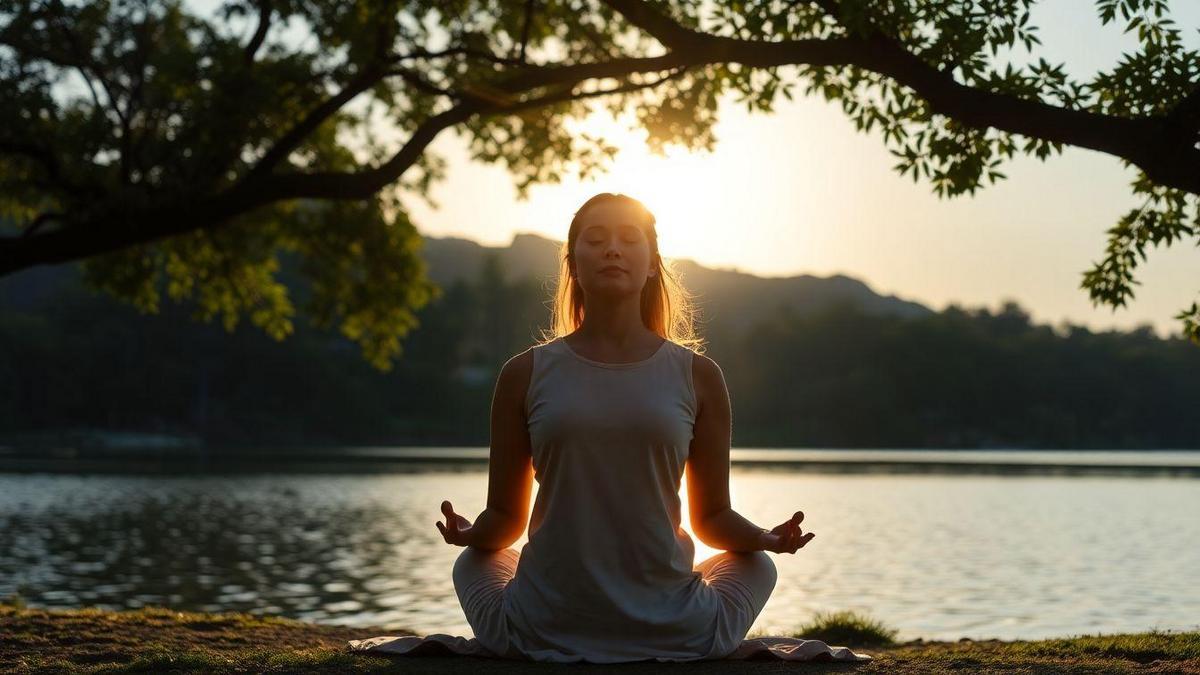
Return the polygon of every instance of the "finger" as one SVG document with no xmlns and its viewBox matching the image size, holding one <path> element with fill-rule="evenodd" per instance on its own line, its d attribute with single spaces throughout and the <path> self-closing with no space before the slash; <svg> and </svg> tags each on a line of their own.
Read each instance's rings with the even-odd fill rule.
<svg viewBox="0 0 1200 675">
<path fill-rule="evenodd" d="M 799 544 L 799 547 L 802 547 L 809 543 L 815 536 L 815 533 L 809 532 L 802 537 Z"/>
<path fill-rule="evenodd" d="M 778 539 L 778 544 L 775 552 L 786 553 L 789 547 L 790 531 L 786 530 L 781 533 Z"/>
<path fill-rule="evenodd" d="M 446 530 L 444 525 L 439 521 L 437 521 L 436 524 L 439 531 L 445 539 L 446 535 Z"/>
<path fill-rule="evenodd" d="M 797 526 L 797 536 L 794 542 L 794 546 L 793 553 L 798 549 L 802 547 L 810 538 L 809 534 L 805 533 Z"/>
<path fill-rule="evenodd" d="M 447 500 L 444 500 L 441 505 L 441 509 L 444 514 L 448 517 L 452 517 L 454 513 L 451 503 Z"/>
<path fill-rule="evenodd" d="M 796 511 L 791 520 L 797 525 L 801 524 L 804 519 L 804 513 L 801 511 Z"/>
<path fill-rule="evenodd" d="M 773 531 L 781 535 L 785 535 L 793 529 L 794 523 L 792 519 L 790 519 L 785 521 L 776 527 Z"/>
<path fill-rule="evenodd" d="M 788 546 L 789 552 L 794 553 L 798 547 L 801 534 L 799 526 L 797 525 L 792 528 L 788 538 Z"/>
</svg>

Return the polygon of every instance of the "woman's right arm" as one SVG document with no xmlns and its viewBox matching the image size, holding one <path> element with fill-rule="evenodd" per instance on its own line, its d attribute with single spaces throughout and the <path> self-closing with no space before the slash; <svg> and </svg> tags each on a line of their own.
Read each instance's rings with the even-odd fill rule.
<svg viewBox="0 0 1200 675">
<path fill-rule="evenodd" d="M 533 478 L 531 447 L 524 407 L 524 403 L 532 369 L 532 351 L 528 350 L 509 359 L 499 373 L 493 395 L 491 410 L 488 491 L 486 509 L 460 535 L 447 536 L 447 543 L 490 550 L 505 549 L 518 540 L 527 527 Z"/>
</svg>

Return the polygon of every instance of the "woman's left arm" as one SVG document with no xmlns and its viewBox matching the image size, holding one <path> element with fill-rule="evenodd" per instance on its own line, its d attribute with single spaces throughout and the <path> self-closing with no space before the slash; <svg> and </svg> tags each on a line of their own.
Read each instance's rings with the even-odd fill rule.
<svg viewBox="0 0 1200 675">
<path fill-rule="evenodd" d="M 793 553 L 814 537 L 813 533 L 801 534 L 799 525 L 804 515 L 798 511 L 788 520 L 770 531 L 760 528 L 731 508 L 729 492 L 729 475 L 732 420 L 728 390 L 720 367 L 710 358 L 696 353 L 693 358 L 693 379 L 697 402 L 697 411 L 686 469 L 690 516 L 693 532 L 703 543 L 714 548 L 729 551 L 753 551 L 762 550 Z"/>
</svg>

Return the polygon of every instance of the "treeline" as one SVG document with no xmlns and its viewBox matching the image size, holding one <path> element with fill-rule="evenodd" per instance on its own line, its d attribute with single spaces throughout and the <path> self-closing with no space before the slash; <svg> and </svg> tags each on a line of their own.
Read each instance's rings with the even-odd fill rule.
<svg viewBox="0 0 1200 675">
<path fill-rule="evenodd" d="M 487 445 L 489 403 L 499 365 L 531 344 L 548 321 L 548 290 L 532 279 L 507 281 L 497 257 L 490 257 L 473 279 L 456 282 L 420 314 L 421 326 L 404 340 L 404 354 L 390 373 L 372 370 L 351 341 L 297 322 L 295 334 L 278 343 L 247 324 L 232 332 L 188 318 L 189 309 L 165 303 L 162 314 L 149 316 L 85 289 L 73 278 L 29 306 L 0 308 L 0 444 L 42 442 L 75 432 L 139 432 L 198 437 L 210 446 L 368 444 L 415 445 Z M 847 305 L 803 317 L 788 310 L 746 327 L 706 324 L 711 341 L 707 353 L 723 367 L 733 402 L 735 445 L 765 447 L 863 447 L 1200 448 L 1200 348 L 1179 339 L 1162 340 L 1148 330 L 1094 333 L 1085 328 L 1032 325 L 1022 308 L 1010 303 L 997 313 L 956 308 L 916 318 L 871 315 Z"/>
<path fill-rule="evenodd" d="M 860 447 L 1112 449 L 1200 449 L 1200 348 L 1182 339 L 1161 340 L 1148 327 L 1129 332 L 1093 332 L 1082 326 L 1051 327 L 1031 324 L 1027 313 L 1012 302 L 996 313 L 951 307 L 939 313 L 910 319 L 866 316 L 847 308 L 805 318 L 782 315 L 747 330 L 736 344 L 721 354 L 733 401 L 735 435 L 742 445 Z"/>
</svg>

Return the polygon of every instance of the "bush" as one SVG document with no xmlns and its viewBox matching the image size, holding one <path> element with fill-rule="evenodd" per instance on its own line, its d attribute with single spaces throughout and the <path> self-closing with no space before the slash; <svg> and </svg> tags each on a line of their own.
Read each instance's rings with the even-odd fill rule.
<svg viewBox="0 0 1200 675">
<path fill-rule="evenodd" d="M 887 626 L 881 622 L 868 616 L 851 611 L 839 611 L 835 612 L 818 612 L 811 621 L 799 627 L 793 635 L 795 637 L 820 640 L 836 646 L 876 646 L 893 644 L 897 633 L 896 629 Z"/>
</svg>

